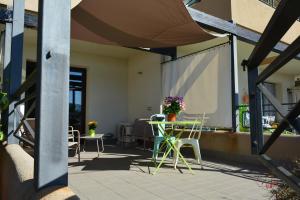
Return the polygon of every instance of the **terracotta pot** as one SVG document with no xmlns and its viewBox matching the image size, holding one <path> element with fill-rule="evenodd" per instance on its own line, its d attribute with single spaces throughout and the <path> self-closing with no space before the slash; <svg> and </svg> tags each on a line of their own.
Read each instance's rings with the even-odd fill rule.
<svg viewBox="0 0 300 200">
<path fill-rule="evenodd" d="M 170 121 L 176 121 L 176 114 L 172 113 L 170 113 L 169 115 L 168 113 L 167 120 Z"/>
</svg>

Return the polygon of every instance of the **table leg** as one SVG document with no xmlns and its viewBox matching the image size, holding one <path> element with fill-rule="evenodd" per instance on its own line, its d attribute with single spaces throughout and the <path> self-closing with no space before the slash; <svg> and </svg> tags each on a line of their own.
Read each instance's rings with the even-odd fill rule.
<svg viewBox="0 0 300 200">
<path fill-rule="evenodd" d="M 175 145 L 176 143 L 179 139 L 181 135 L 184 131 L 184 128 L 177 136 L 178 138 L 173 142 L 169 140 L 169 133 L 168 135 L 166 131 L 163 131 L 166 133 L 164 134 L 165 142 L 163 142 L 167 144 L 168 147 L 168 144 L 170 148 L 165 153 L 162 159 L 159 164 L 156 168 L 154 172 L 152 173 L 153 175 L 157 173 L 162 164 L 165 160 L 167 156 L 170 152 L 171 150 L 176 151 L 179 157 L 188 168 L 191 173 L 194 174 L 193 170 L 191 168 L 182 155 L 179 150 L 180 149 L 177 149 Z M 174 130 L 171 131 L 170 135 L 174 133 Z M 162 125 L 158 125 L 161 126 L 162 129 Z"/>
<path fill-rule="evenodd" d="M 86 140 L 87 139 L 84 139 L 83 150 L 81 151 L 85 152 Z"/>
<path fill-rule="evenodd" d="M 100 149 L 102 149 L 101 152 L 102 154 L 104 151 L 104 144 L 102 136 L 100 139 L 101 139 L 102 148 Z"/>
<path fill-rule="evenodd" d="M 159 164 L 156 168 L 154 172 L 153 171 L 152 175 L 155 175 L 159 170 L 162 164 L 165 160 L 168 154 L 170 153 L 171 149 L 171 148 L 166 152 L 165 152 L 162 158 L 162 159 Z"/>
<path fill-rule="evenodd" d="M 97 149 L 98 157 L 99 159 L 99 147 L 98 138 L 96 141 L 97 145 Z"/>
</svg>

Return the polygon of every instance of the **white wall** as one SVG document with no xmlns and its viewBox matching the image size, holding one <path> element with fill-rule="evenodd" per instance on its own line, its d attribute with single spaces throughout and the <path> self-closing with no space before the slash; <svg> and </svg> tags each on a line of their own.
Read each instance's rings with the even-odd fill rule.
<svg viewBox="0 0 300 200">
<path fill-rule="evenodd" d="M 128 86 L 127 72 L 128 74 L 127 60 L 123 59 L 104 57 L 97 55 L 85 54 L 71 51 L 71 66 L 77 66 L 87 68 L 86 104 L 86 120 L 96 120 L 100 125 L 98 129 L 103 133 L 114 133 L 116 130 L 116 125 L 121 121 L 127 121 L 128 112 L 127 108 L 128 100 L 127 90 Z"/>
<path fill-rule="evenodd" d="M 152 114 L 159 113 L 160 104 L 161 100 L 161 55 L 145 53 L 140 55 L 134 56 L 129 58 L 128 65 L 129 70 L 128 77 L 128 117 L 129 121 L 133 122 L 137 118 L 148 118 Z"/>
<path fill-rule="evenodd" d="M 95 54 L 78 52 L 71 50 L 71 60 L 70 62 L 72 67 L 79 67 L 87 69 L 86 108 L 86 123 L 90 120 L 96 120 L 99 124 L 98 130 L 103 133 L 115 133 L 117 124 L 121 121 L 128 121 L 128 92 L 127 94 L 128 86 L 128 75 L 127 59 L 107 57 L 108 56 L 100 56 Z M 23 63 L 24 70 L 23 71 L 23 81 L 25 78 L 26 73 L 25 68 L 27 60 L 36 61 L 36 47 L 32 44 L 25 43 Z"/>
</svg>

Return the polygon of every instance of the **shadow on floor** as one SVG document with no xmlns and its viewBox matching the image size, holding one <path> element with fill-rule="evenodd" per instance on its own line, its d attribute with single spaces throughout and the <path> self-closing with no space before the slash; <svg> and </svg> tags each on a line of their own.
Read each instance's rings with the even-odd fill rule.
<svg viewBox="0 0 300 200">
<path fill-rule="evenodd" d="M 98 158 L 87 159 L 83 157 L 86 154 L 96 153 L 94 147 L 87 147 L 86 152 L 82 153 L 82 160 L 80 163 L 76 162 L 70 162 L 69 165 L 70 167 L 75 166 L 83 166 L 82 171 L 98 171 L 130 170 L 137 169 L 142 173 L 146 173 L 150 174 L 155 168 L 155 166 L 151 159 L 152 152 L 148 151 L 144 151 L 139 149 L 133 148 L 121 148 L 117 146 L 113 145 L 106 145 L 104 153 Z M 267 183 L 271 181 L 273 177 L 269 177 L 270 173 L 264 168 L 237 163 L 222 161 L 218 162 L 214 160 L 205 159 L 203 164 L 204 168 L 203 170 L 199 165 L 193 164 L 191 166 L 194 171 L 207 171 L 219 173 L 223 173 L 229 175 L 256 181 L 264 183 Z M 171 159 L 168 159 L 167 162 L 162 165 L 162 168 L 173 169 L 173 164 Z M 183 174 L 187 172 L 188 168 L 181 164 L 178 168 L 178 171 Z M 190 160 L 190 158 L 193 158 L 193 154 L 189 151 L 182 151 L 183 155 Z"/>
</svg>

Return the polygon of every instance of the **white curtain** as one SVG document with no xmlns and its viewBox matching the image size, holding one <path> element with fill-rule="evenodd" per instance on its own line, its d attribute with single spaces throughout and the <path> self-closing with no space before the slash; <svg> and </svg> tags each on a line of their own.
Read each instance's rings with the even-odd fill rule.
<svg viewBox="0 0 300 200">
<path fill-rule="evenodd" d="M 232 127 L 232 121 L 231 117 L 232 113 L 231 106 L 231 64 L 230 45 L 226 43 L 225 45 L 217 47 L 173 61 L 163 64 L 162 68 L 163 74 L 163 97 L 170 96 L 183 96 L 186 104 L 186 113 L 191 114 L 201 114 L 205 112 L 209 118 L 207 126 L 230 128 Z"/>
</svg>

